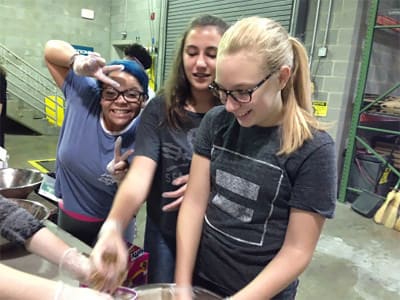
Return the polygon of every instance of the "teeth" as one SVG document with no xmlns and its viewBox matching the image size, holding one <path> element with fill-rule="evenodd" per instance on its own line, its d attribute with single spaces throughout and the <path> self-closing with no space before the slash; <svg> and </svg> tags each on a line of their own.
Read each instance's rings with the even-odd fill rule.
<svg viewBox="0 0 400 300">
<path fill-rule="evenodd" d="M 124 110 L 120 110 L 114 109 L 113 111 L 116 113 L 122 113 L 120 114 L 125 113 L 129 113 L 129 111 Z"/>
</svg>

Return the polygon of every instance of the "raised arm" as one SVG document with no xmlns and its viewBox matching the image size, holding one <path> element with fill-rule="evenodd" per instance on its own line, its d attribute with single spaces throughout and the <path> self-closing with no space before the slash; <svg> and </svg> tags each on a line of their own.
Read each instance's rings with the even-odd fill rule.
<svg viewBox="0 0 400 300">
<path fill-rule="evenodd" d="M 49 71 L 56 83 L 59 88 L 61 88 L 73 61 L 73 60 L 76 55 L 76 51 L 69 43 L 59 40 L 50 40 L 45 44 L 44 56 L 47 67 Z"/>
<path fill-rule="evenodd" d="M 59 40 L 49 40 L 45 46 L 45 59 L 48 69 L 59 88 L 61 88 L 64 82 L 70 68 L 73 68 L 75 73 L 82 76 L 90 76 L 116 87 L 119 87 L 119 83 L 109 78 L 107 74 L 115 70 L 122 70 L 123 66 L 118 65 L 106 66 L 106 60 L 97 53 L 93 52 L 86 56 L 84 55 L 79 55 L 73 47 L 67 42 Z"/>
</svg>

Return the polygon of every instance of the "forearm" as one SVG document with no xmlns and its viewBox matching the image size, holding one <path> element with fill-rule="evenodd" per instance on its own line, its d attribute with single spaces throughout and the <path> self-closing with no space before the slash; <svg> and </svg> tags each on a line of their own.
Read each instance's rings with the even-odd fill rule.
<svg viewBox="0 0 400 300">
<path fill-rule="evenodd" d="M 132 219 L 138 212 L 141 206 L 142 201 L 134 199 L 136 200 L 132 201 L 136 196 L 132 194 L 128 187 L 122 183 L 119 186 L 118 191 L 113 201 L 112 209 L 111 209 L 109 214 L 106 220 L 106 223 L 114 222 L 117 226 L 116 229 L 122 233 L 127 227 L 129 223 Z"/>
<path fill-rule="evenodd" d="M 247 299 L 269 299 L 284 289 L 302 273 L 311 261 L 316 246 L 324 223 L 325 218 L 317 214 L 296 209 L 291 209 L 288 227 L 283 245 L 277 254 L 256 278 L 234 296 L 234 300 Z"/>
<path fill-rule="evenodd" d="M 260 274 L 256 277 L 245 287 L 234 296 L 234 300 L 248 299 L 252 299 L 256 300 L 260 299 L 271 299 L 291 283 L 298 278 L 298 277 L 305 269 L 311 260 L 313 251 L 309 252 L 304 252 L 304 249 L 296 249 L 282 249 L 278 254 L 264 269 Z"/>
<path fill-rule="evenodd" d="M 112 208 L 106 220 L 112 220 L 119 223 L 122 231 L 125 230 L 128 224 L 131 220 L 138 212 L 140 208 L 143 204 L 150 190 L 157 165 L 156 162 L 149 158 L 140 156 L 141 157 L 135 157 L 129 170 L 119 187 L 113 202 Z"/>
<path fill-rule="evenodd" d="M 192 161 L 188 186 L 179 212 L 177 224 L 177 258 L 175 276 L 176 283 L 183 286 L 191 284 L 192 277 L 200 241 L 205 213 L 207 208 L 210 191 L 209 181 L 210 173 L 210 161 L 206 158 L 194 154 Z"/>
<path fill-rule="evenodd" d="M 27 250 L 40 256 L 55 264 L 59 264 L 61 258 L 66 250 L 70 248 L 66 243 L 55 235 L 47 228 L 42 228 L 29 239 L 26 244 L 26 248 Z"/>
<path fill-rule="evenodd" d="M 76 50 L 69 43 L 59 40 L 51 40 L 46 43 L 45 50 L 45 60 L 52 64 L 61 67 L 70 68 L 71 61 L 71 57 L 76 53 Z"/>
<path fill-rule="evenodd" d="M 1 264 L 0 265 L 0 299 L 15 300 L 53 300 L 58 287 L 57 282 L 46 279 L 16 270 Z"/>
<path fill-rule="evenodd" d="M 179 285 L 184 286 L 188 286 L 192 284 L 192 277 L 197 254 L 202 230 L 203 220 L 203 216 L 198 213 L 199 211 L 190 205 L 188 199 L 184 199 L 181 207 L 179 213 L 177 225 L 177 255 L 175 277 L 175 282 Z"/>
</svg>

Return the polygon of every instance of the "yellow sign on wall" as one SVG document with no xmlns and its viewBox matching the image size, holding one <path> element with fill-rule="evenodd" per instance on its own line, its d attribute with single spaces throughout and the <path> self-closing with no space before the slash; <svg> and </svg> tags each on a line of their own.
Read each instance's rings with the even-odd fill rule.
<svg viewBox="0 0 400 300">
<path fill-rule="evenodd" d="M 314 112 L 314 116 L 319 117 L 325 117 L 327 116 L 328 106 L 327 101 L 315 100 L 313 100 L 312 103 L 313 108 Z"/>
<path fill-rule="evenodd" d="M 45 110 L 47 119 L 50 124 L 55 124 L 55 122 L 57 126 L 61 127 L 63 122 L 64 116 L 64 100 L 60 97 L 52 95 L 50 96 L 45 97 Z"/>
</svg>

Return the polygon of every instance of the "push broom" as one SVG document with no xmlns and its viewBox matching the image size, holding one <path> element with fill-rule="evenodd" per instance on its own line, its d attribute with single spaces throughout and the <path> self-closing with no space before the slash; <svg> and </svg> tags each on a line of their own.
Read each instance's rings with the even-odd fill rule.
<svg viewBox="0 0 400 300">
<path fill-rule="evenodd" d="M 398 211 L 397 220 L 395 224 L 393 229 L 398 230 L 396 231 L 400 231 L 400 211 Z M 396 197 L 399 198 L 400 198 L 400 192 L 397 192 Z M 398 201 L 400 201 L 399 199 Z"/>
<path fill-rule="evenodd" d="M 400 178 L 399 180 L 396 184 L 393 190 L 390 191 L 387 195 L 385 201 L 375 214 L 373 220 L 378 224 L 384 224 L 385 220 L 387 220 L 389 213 L 391 213 L 393 209 L 393 205 L 388 206 L 394 199 L 400 184 Z M 396 213 L 397 215 L 397 211 L 396 209 Z M 394 226 L 390 227 L 393 228 L 393 227 Z"/>
<path fill-rule="evenodd" d="M 400 204 L 400 192 L 397 192 L 394 197 L 394 201 L 393 201 L 389 204 L 387 209 L 389 213 L 385 214 L 386 218 L 385 220 L 384 218 L 384 226 L 388 228 L 394 228 L 398 216 L 398 212 Z"/>
</svg>

